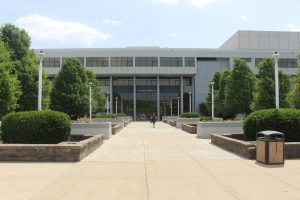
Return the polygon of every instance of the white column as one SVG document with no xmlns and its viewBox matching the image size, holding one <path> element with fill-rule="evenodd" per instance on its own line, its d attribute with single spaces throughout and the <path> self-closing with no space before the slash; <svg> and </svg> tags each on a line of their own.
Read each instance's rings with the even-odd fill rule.
<svg viewBox="0 0 300 200">
<path fill-rule="evenodd" d="M 157 76 L 157 117 L 159 121 L 160 119 L 160 90 L 159 83 L 160 79 L 159 81 L 159 76 Z"/>
<path fill-rule="evenodd" d="M 91 123 L 92 120 L 92 82 L 89 82 L 89 119 Z"/>
<path fill-rule="evenodd" d="M 45 55 L 41 50 L 40 53 L 38 55 L 40 60 L 39 67 L 39 72 L 38 87 L 38 111 L 41 111 L 42 109 L 42 77 L 43 63 L 43 59 Z"/>
<path fill-rule="evenodd" d="M 173 113 L 172 109 L 173 111 L 172 106 L 172 99 L 170 102 L 170 107 L 171 113 L 170 111 L 172 117 L 172 111 Z"/>
<path fill-rule="evenodd" d="M 160 68 L 160 57 L 158 57 L 158 68 Z"/>
<path fill-rule="evenodd" d="M 87 67 L 86 62 L 86 57 L 84 57 L 84 67 Z"/>
<path fill-rule="evenodd" d="M 180 114 L 180 97 L 177 97 L 177 105 L 178 109 L 177 112 L 177 116 L 181 115 Z"/>
<path fill-rule="evenodd" d="M 136 117 L 136 78 L 134 75 L 133 80 L 133 120 L 136 121 L 137 120 Z"/>
<path fill-rule="evenodd" d="M 106 93 L 107 99 L 106 98 L 107 101 L 107 114 L 109 114 L 109 92 Z"/>
<path fill-rule="evenodd" d="M 60 57 L 60 69 L 62 66 L 62 61 L 63 63 L 62 58 L 62 57 Z"/>
<path fill-rule="evenodd" d="M 279 53 L 278 55 L 276 51 L 274 55 L 273 56 L 273 57 L 275 61 L 275 95 L 276 105 L 276 109 L 279 109 L 279 84 L 278 69 L 278 65 Z"/>
</svg>

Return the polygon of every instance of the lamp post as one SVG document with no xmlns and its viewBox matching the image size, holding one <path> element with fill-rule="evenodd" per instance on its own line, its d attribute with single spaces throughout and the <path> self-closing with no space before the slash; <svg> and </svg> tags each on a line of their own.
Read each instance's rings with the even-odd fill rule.
<svg viewBox="0 0 300 200">
<path fill-rule="evenodd" d="M 210 82 L 210 84 L 212 88 L 211 89 L 211 93 L 212 107 L 212 120 L 214 117 L 214 82 Z"/>
<path fill-rule="evenodd" d="M 189 94 L 189 112 L 193 112 L 191 111 L 192 109 L 192 105 L 191 98 L 192 92 L 187 93 Z"/>
<path fill-rule="evenodd" d="M 118 110 L 117 104 L 118 102 L 118 97 L 115 97 L 116 101 L 116 115 Z"/>
<path fill-rule="evenodd" d="M 109 114 L 109 92 L 106 92 L 106 96 L 107 106 L 107 114 Z"/>
<path fill-rule="evenodd" d="M 41 50 L 39 54 L 38 53 L 40 63 L 39 64 L 39 72 L 38 87 L 38 111 L 41 111 L 42 109 L 42 72 L 43 68 L 42 63 L 43 65 L 43 59 L 45 55 Z"/>
<path fill-rule="evenodd" d="M 279 109 L 279 84 L 278 69 L 278 65 L 279 55 L 276 51 L 274 55 L 273 53 L 273 58 L 275 61 L 275 95 L 276 105 L 276 109 Z"/>
<path fill-rule="evenodd" d="M 178 111 L 178 117 L 180 114 L 180 97 L 177 97 Z"/>
<path fill-rule="evenodd" d="M 89 83 L 89 115 L 90 123 L 92 120 L 92 84 L 94 83 L 90 82 Z"/>
</svg>

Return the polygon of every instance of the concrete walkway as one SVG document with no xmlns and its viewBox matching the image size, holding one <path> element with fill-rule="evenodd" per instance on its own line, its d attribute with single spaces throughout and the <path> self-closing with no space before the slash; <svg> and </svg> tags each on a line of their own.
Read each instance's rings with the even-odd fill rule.
<svg viewBox="0 0 300 200">
<path fill-rule="evenodd" d="M 153 128 L 149 122 L 133 122 L 111 139 L 106 141 L 101 147 L 81 162 L 75 163 L 32 163 L 0 162 L 0 198 L 5 200 L 14 199 L 34 199 L 38 200 L 49 199 L 58 199 L 69 200 L 82 199 L 87 200 L 91 199 L 116 200 L 142 200 L 146 199 L 157 200 L 207 200 L 211 199 L 222 200 L 232 199 L 271 200 L 300 200 L 300 160 L 287 160 L 284 166 L 265 166 L 258 164 L 254 161 L 249 161 L 211 145 L 208 140 L 203 140 L 163 123 L 157 123 L 157 127 Z"/>
</svg>

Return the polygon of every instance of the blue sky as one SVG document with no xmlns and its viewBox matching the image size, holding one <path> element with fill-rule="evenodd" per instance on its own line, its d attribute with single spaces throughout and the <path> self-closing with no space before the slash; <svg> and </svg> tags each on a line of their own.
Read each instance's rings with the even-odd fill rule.
<svg viewBox="0 0 300 200">
<path fill-rule="evenodd" d="M 23 28 L 28 32 L 32 39 L 32 48 L 95 48 L 141 46 L 152 46 L 180 48 L 217 48 L 238 30 L 263 30 L 286 31 L 300 31 L 300 0 L 275 1 L 267 0 L 105 0 L 38 0 L 9 0 L 1 0 L 0 15 L 0 24 L 11 23 Z"/>
</svg>

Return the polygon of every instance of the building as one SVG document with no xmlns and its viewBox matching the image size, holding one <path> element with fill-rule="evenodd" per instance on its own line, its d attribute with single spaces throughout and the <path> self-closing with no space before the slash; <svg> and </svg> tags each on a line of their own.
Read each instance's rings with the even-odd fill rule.
<svg viewBox="0 0 300 200">
<path fill-rule="evenodd" d="M 271 57 L 276 50 L 280 55 L 279 64 L 279 68 L 286 73 L 291 74 L 295 74 L 298 70 L 298 61 L 297 56 L 300 52 L 299 50 L 300 42 L 300 32 L 247 31 L 238 31 L 222 45 L 216 49 L 194 48 L 170 48 L 148 47 L 109 48 L 85 49 L 42 49 L 46 55 L 43 62 L 44 69 L 50 77 L 54 77 L 59 71 L 63 61 L 67 57 L 78 57 L 86 68 L 95 72 L 101 88 L 109 98 L 109 111 L 113 113 L 124 113 L 131 116 L 136 120 L 143 120 L 147 118 L 151 112 L 156 112 L 159 116 L 168 115 L 176 115 L 190 110 L 194 111 L 198 111 L 198 105 L 205 100 L 208 92 L 209 82 L 216 71 L 219 71 L 231 69 L 234 58 L 240 58 L 244 59 L 252 70 L 256 72 L 256 67 L 260 60 L 265 57 Z"/>
</svg>

